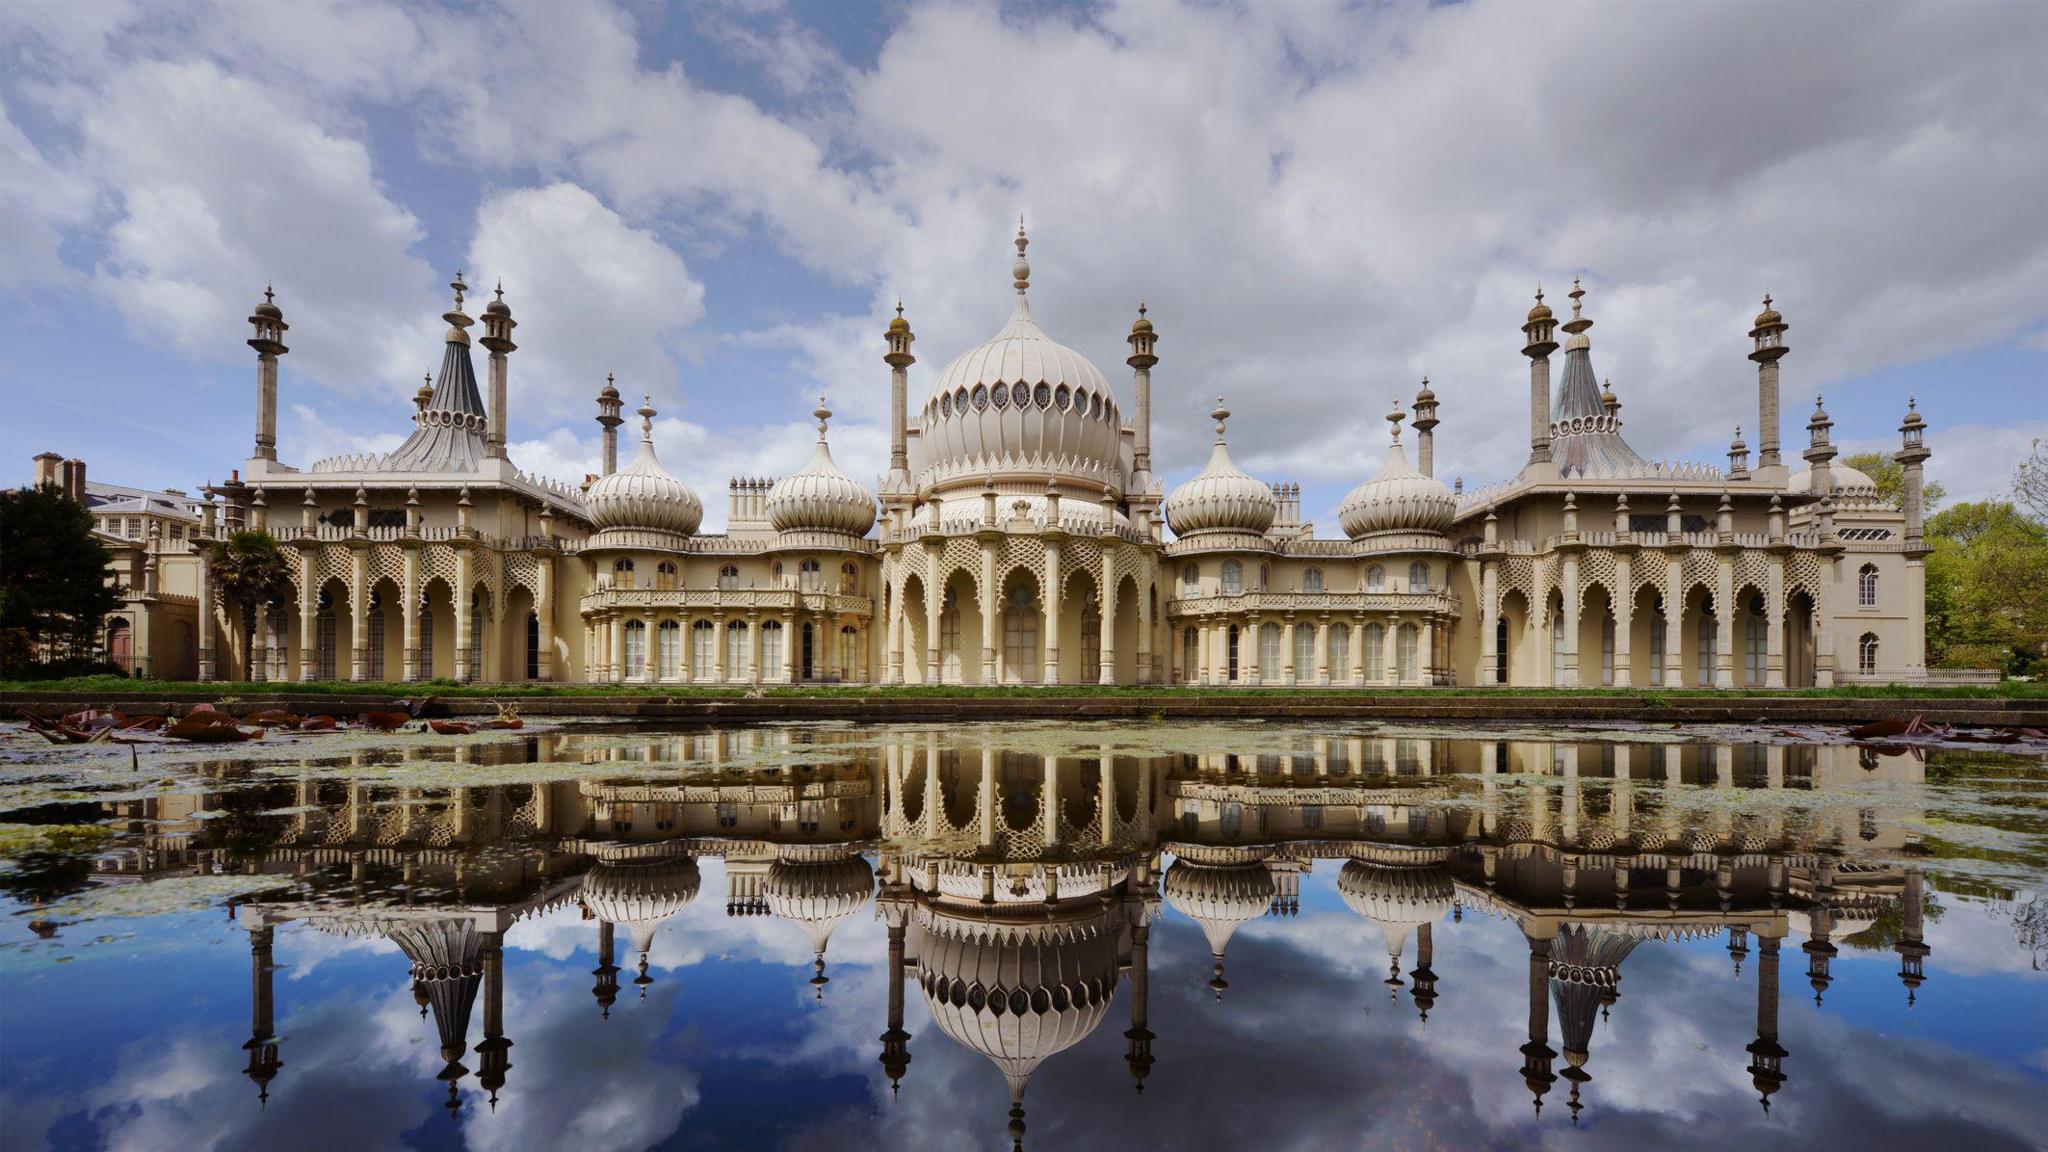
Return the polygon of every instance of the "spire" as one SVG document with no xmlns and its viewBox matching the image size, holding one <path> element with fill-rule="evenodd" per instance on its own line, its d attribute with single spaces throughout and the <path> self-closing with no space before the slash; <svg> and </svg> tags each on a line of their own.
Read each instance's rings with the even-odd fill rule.
<svg viewBox="0 0 2048 1152">
<path fill-rule="evenodd" d="M 1392 443 L 1398 447 L 1400 440 L 1401 422 L 1407 418 L 1400 401 L 1397 397 L 1392 404 L 1392 408 L 1385 418 L 1391 425 Z"/>
<path fill-rule="evenodd" d="M 1029 286 L 1030 268 L 1026 253 L 1029 242 L 1025 229 L 1023 216 L 1020 214 L 1018 231 L 1014 242 L 1017 252 L 1016 260 L 1013 266 L 1013 281 L 1015 289 L 1020 298 L 1025 296 Z"/>
<path fill-rule="evenodd" d="M 1214 422 L 1214 444 L 1221 447 L 1225 444 L 1226 423 L 1231 413 L 1225 405 L 1224 397 L 1219 395 L 1215 406 L 1209 414 Z"/>
<path fill-rule="evenodd" d="M 1585 293 L 1578 278 L 1575 277 L 1573 290 L 1568 295 L 1572 300 L 1572 317 L 1561 326 L 1565 331 L 1575 337 L 1580 337 L 1594 322 L 1582 315 L 1582 303 Z M 1568 342 L 1567 347 L 1568 351 L 1577 342 Z"/>
<path fill-rule="evenodd" d="M 828 421 L 833 414 L 827 405 L 827 397 L 821 393 L 818 405 L 812 413 L 818 424 L 818 441 L 821 445 L 826 443 Z"/>
<path fill-rule="evenodd" d="M 641 417 L 643 435 L 641 440 L 645 444 L 652 444 L 652 425 L 656 410 L 651 406 L 651 394 L 643 394 L 643 404 L 635 413 Z"/>
</svg>

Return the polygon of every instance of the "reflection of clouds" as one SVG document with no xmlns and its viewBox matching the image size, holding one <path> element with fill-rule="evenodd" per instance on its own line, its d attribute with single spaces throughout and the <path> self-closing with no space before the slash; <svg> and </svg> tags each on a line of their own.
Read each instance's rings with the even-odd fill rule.
<svg viewBox="0 0 2048 1152">
<path fill-rule="evenodd" d="M 2016 944 L 2008 915 L 1984 901 L 1944 892 L 1940 896 L 1944 912 L 1939 920 L 1929 919 L 1924 927 L 1926 940 L 1933 949 L 1927 964 L 1942 973 L 1960 976 L 1974 976 L 1992 973 L 2023 973 L 2038 977 L 2044 975 L 2034 969 L 2029 952 Z"/>
</svg>

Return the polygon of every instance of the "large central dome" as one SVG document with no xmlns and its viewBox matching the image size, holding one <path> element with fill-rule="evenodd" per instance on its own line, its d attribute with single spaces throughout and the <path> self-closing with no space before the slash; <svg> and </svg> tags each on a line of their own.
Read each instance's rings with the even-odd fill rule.
<svg viewBox="0 0 2048 1152">
<path fill-rule="evenodd" d="M 1028 242 L 1020 227 L 1013 275 L 1017 298 L 1010 319 L 992 339 L 959 355 L 942 371 L 922 414 L 920 488 L 927 491 L 972 486 L 977 490 L 993 474 L 999 482 L 1010 473 L 1049 475 L 1076 495 L 1099 495 L 1105 484 L 1121 495 L 1127 475 L 1121 457 L 1121 417 L 1112 391 L 1100 370 L 1083 356 L 1049 337 L 1033 318 L 1028 303 L 1029 267 L 1024 255 Z"/>
</svg>

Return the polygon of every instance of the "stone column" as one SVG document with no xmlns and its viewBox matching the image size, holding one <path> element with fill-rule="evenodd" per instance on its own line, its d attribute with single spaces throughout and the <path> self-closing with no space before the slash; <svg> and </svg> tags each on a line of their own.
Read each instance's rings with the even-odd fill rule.
<svg viewBox="0 0 2048 1152">
<path fill-rule="evenodd" d="M 729 625 L 722 612 L 713 613 L 713 680 L 718 683 L 726 683 L 728 670 L 726 666 L 727 632 Z"/>
<path fill-rule="evenodd" d="M 1562 657 L 1562 687 L 1575 688 L 1581 686 L 1579 655 L 1581 604 L 1580 558 L 1575 550 L 1564 555 L 1562 565 L 1562 636 L 1557 638 Z"/>
<path fill-rule="evenodd" d="M 352 579 L 350 591 L 351 625 L 351 681 L 360 682 L 367 680 L 368 632 L 367 619 L 370 599 L 369 578 L 369 553 L 367 545 L 351 546 Z"/>
<path fill-rule="evenodd" d="M 555 637 L 554 622 L 556 591 L 555 557 L 551 555 L 536 556 L 536 586 L 535 607 L 539 651 L 537 679 L 546 682 L 559 679 L 554 665 L 555 655 Z"/>
<path fill-rule="evenodd" d="M 1836 558 L 1823 558 L 1814 614 L 1816 622 L 1815 665 L 1815 687 L 1829 688 L 1834 686 L 1835 655 L 1834 650 L 1836 623 L 1833 607 L 1835 583 L 1839 573 Z"/>
<path fill-rule="evenodd" d="M 250 929 L 251 963 L 251 1039 L 242 1046 L 249 1054 L 249 1065 L 244 1073 L 259 1086 L 259 1101 L 267 1101 L 269 1084 L 283 1065 L 279 1058 L 274 1015 L 274 928 L 267 923 Z"/>
<path fill-rule="evenodd" d="M 1766 689 L 1782 689 L 1786 688 L 1786 657 L 1784 641 L 1785 601 L 1785 555 L 1781 552 L 1774 552 L 1769 559 L 1768 587 L 1766 591 L 1767 623 Z"/>
<path fill-rule="evenodd" d="M 419 667 L 420 650 L 419 643 L 420 559 L 418 546 L 408 545 L 403 549 L 402 596 L 402 677 L 407 682 L 428 678 Z"/>
<path fill-rule="evenodd" d="M 216 678 L 217 671 L 214 640 L 216 625 L 215 594 L 211 575 L 202 558 L 198 573 L 197 637 L 198 655 L 198 678 L 202 681 L 210 681 Z"/>
<path fill-rule="evenodd" d="M 1433 617 L 1425 615 L 1420 624 L 1418 659 L 1419 658 L 1421 682 L 1425 685 L 1434 685 L 1436 681 L 1436 669 L 1435 626 Z"/>
<path fill-rule="evenodd" d="M 451 598 L 455 620 L 455 660 L 454 679 L 465 684 L 470 681 L 470 649 L 474 642 L 471 624 L 471 610 L 473 559 L 470 547 L 457 547 L 455 554 L 457 574 L 456 587 L 452 592 Z"/>
<path fill-rule="evenodd" d="M 1045 579 L 1041 594 L 1043 629 L 1042 645 L 1043 661 L 1042 683 L 1051 685 L 1060 683 L 1059 658 L 1059 635 L 1061 588 L 1060 547 L 1056 540 L 1046 542 L 1044 550 Z"/>
<path fill-rule="evenodd" d="M 757 612 L 750 611 L 748 615 L 748 639 L 747 643 L 748 681 L 751 685 L 759 685 L 761 681 L 762 652 L 764 641 L 762 623 Z"/>
<path fill-rule="evenodd" d="M 1108 685 L 1116 683 L 1115 662 L 1116 658 L 1115 643 L 1117 586 L 1115 582 L 1114 550 L 1104 543 L 1101 570 L 1101 586 L 1105 590 L 1102 594 L 1098 683 Z"/>
<path fill-rule="evenodd" d="M 1498 563 L 1492 560 L 1483 560 L 1481 566 L 1480 597 L 1480 663 L 1478 683 L 1483 686 L 1493 686 L 1499 684 L 1498 667 Z"/>
<path fill-rule="evenodd" d="M 1314 635 L 1315 685 L 1326 686 L 1330 684 L 1329 658 L 1329 624 L 1326 618 L 1316 622 Z"/>
<path fill-rule="evenodd" d="M 624 625 L 625 621 L 623 615 L 615 611 L 609 620 L 608 627 L 606 679 L 614 683 L 624 683 L 626 670 Z"/>
<path fill-rule="evenodd" d="M 785 609 L 782 615 L 784 650 L 779 682 L 786 684 L 795 682 L 801 654 L 801 639 L 798 631 L 794 609 Z"/>
<path fill-rule="evenodd" d="M 1760 935 L 1757 1013 L 1757 1039 L 1745 1049 L 1753 1056 L 1748 1069 L 1766 1111 L 1769 1106 L 1769 1096 L 1783 1086 L 1786 1078 L 1782 1072 L 1782 1060 L 1789 1054 L 1778 1041 L 1780 938 L 1774 935 Z"/>
<path fill-rule="evenodd" d="M 1353 644 L 1352 681 L 1354 686 L 1363 687 L 1377 671 L 1368 668 L 1366 657 L 1366 645 L 1365 630 L 1368 620 L 1362 612 L 1353 623 Z"/>
<path fill-rule="evenodd" d="M 941 617 L 945 590 L 944 586 L 932 587 L 928 582 L 925 591 L 926 627 L 926 662 L 924 672 L 925 684 L 934 685 L 941 683 Z M 936 572 L 936 562 L 927 572 Z"/>
<path fill-rule="evenodd" d="M 1153 615 L 1151 590 L 1155 568 L 1150 559 L 1145 559 L 1140 568 L 1141 578 L 1136 590 L 1136 600 L 1139 617 L 1137 661 L 1137 677 L 1139 683 L 1152 683 L 1156 678 L 1154 668 L 1154 631 L 1156 626 Z"/>
<path fill-rule="evenodd" d="M 899 589 L 889 596 L 889 615 L 886 624 L 885 637 L 888 665 L 886 675 L 886 683 L 899 686 L 903 681 L 903 607 Z"/>
<path fill-rule="evenodd" d="M 1280 674 L 1285 683 L 1291 685 L 1298 682 L 1298 671 L 1295 658 L 1295 634 L 1296 622 L 1290 617 L 1285 618 L 1282 626 L 1281 652 L 1282 666 Z"/>
<path fill-rule="evenodd" d="M 982 578 L 978 592 L 981 606 L 982 640 L 982 669 L 981 682 L 985 684 L 997 683 L 997 646 L 999 637 L 997 615 L 997 607 L 1001 600 L 1001 590 L 996 587 L 996 543 L 992 540 L 984 540 L 981 545 Z"/>
<path fill-rule="evenodd" d="M 1735 557 L 1732 551 L 1723 551 L 1718 556 L 1718 576 L 1715 597 L 1716 619 L 1716 647 L 1714 667 L 1714 688 L 1727 690 L 1735 687 L 1733 675 L 1734 668 L 1733 655 L 1736 622 L 1740 615 L 1735 601 L 1734 578 Z"/>
<path fill-rule="evenodd" d="M 316 678 L 318 665 L 317 648 L 318 563 L 316 553 L 300 549 L 299 558 L 301 681 L 310 682 Z"/>
<path fill-rule="evenodd" d="M 1666 555 L 1666 585 L 1664 597 L 1666 629 L 1664 687 L 1675 689 L 1683 686 L 1683 670 L 1682 647 L 1685 600 L 1683 582 L 1683 555 L 1675 552 Z"/>
<path fill-rule="evenodd" d="M 1617 688 L 1632 688 L 1632 638 L 1634 595 L 1632 552 L 1622 551 L 1617 557 L 1616 587 L 1609 598 L 1614 618 L 1613 686 Z"/>
<path fill-rule="evenodd" d="M 1534 1096 L 1536 1109 L 1540 1112 L 1542 1097 L 1556 1080 L 1550 1066 L 1557 1053 L 1547 1044 L 1549 1012 L 1548 974 L 1553 939 L 1527 937 L 1529 945 L 1528 980 L 1528 1040 L 1520 1049 L 1525 1058 L 1523 1072 L 1526 1084 Z"/>
<path fill-rule="evenodd" d="M 1399 636 L 1400 616 L 1390 613 L 1384 627 L 1382 655 L 1383 659 L 1382 680 L 1389 685 L 1396 685 L 1400 684 L 1399 667 Z"/>
</svg>

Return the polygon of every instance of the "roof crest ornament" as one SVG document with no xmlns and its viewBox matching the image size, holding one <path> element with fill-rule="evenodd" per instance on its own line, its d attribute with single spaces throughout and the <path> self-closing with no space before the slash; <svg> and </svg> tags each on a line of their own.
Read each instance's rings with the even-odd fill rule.
<svg viewBox="0 0 2048 1152">
<path fill-rule="evenodd" d="M 1393 408 L 1385 418 L 1390 422 L 1392 433 L 1392 442 L 1395 446 L 1399 445 L 1401 430 L 1401 422 L 1406 419 L 1406 415 L 1398 398 L 1393 401 Z"/>
<path fill-rule="evenodd" d="M 643 443 L 651 444 L 651 432 L 653 419 L 657 412 L 651 405 L 651 394 L 643 394 L 643 405 L 637 410 L 637 414 L 642 418 L 643 434 Z"/>
<path fill-rule="evenodd" d="M 1225 442 L 1226 423 L 1231 413 L 1225 405 L 1224 396 L 1218 395 L 1215 408 L 1209 413 L 1215 424 L 1214 431 L 1215 439 L 1214 443 L 1222 446 Z"/>
<path fill-rule="evenodd" d="M 811 413 L 818 423 L 818 437 L 820 445 L 825 443 L 827 438 L 827 424 L 833 413 L 827 405 L 827 396 L 821 393 L 817 407 Z"/>
<path fill-rule="evenodd" d="M 1017 255 L 1013 268 L 1013 284 L 1019 296 L 1023 297 L 1027 292 L 1029 285 L 1030 268 L 1026 253 L 1029 242 L 1025 229 L 1023 217 L 1020 213 L 1018 232 L 1015 239 Z"/>
</svg>

